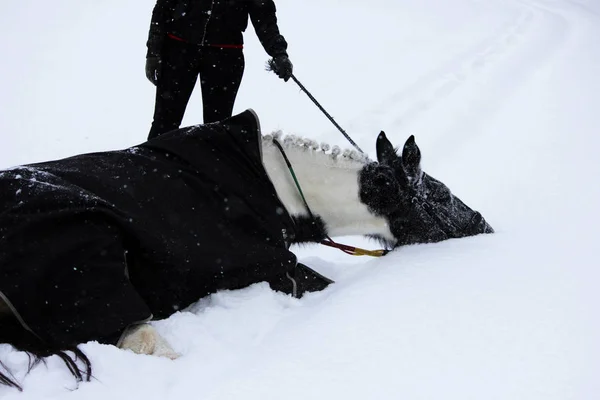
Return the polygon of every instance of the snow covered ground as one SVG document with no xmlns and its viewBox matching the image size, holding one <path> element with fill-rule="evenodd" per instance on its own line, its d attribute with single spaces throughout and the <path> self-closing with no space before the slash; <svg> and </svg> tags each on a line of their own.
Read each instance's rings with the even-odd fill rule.
<svg viewBox="0 0 600 400">
<path fill-rule="evenodd" d="M 363 148 L 373 155 L 376 134 L 383 129 L 398 146 L 413 132 L 422 151 L 424 170 L 448 185 L 465 203 L 482 212 L 497 234 L 407 247 L 380 259 L 354 258 L 317 245 L 296 249 L 301 260 L 338 282 L 326 290 L 297 300 L 272 292 L 264 284 L 207 298 L 155 325 L 183 356 L 175 361 L 141 356 L 96 343 L 82 345 L 94 364 L 94 381 L 78 386 L 56 356 L 26 375 L 27 356 L 0 344 L 0 356 L 25 386 L 23 394 L 0 386 L 0 397 L 8 399 L 378 399 L 567 399 L 588 400 L 600 398 L 600 324 L 598 317 L 600 270 L 600 183 L 600 4 L 595 0 L 278 0 L 280 27 L 289 42 L 296 75 Z M 0 77 L 3 86 L 0 95 L 0 167 L 64 157 L 78 153 L 127 147 L 144 141 L 151 121 L 154 91 L 143 72 L 146 36 L 153 1 L 91 0 L 19 1 L 0 5 Z M 235 110 L 252 107 L 259 113 L 265 133 L 277 129 L 345 146 L 344 139 L 293 82 L 284 83 L 263 69 L 266 58 L 251 28 L 246 35 L 246 72 Z M 190 103 L 184 124 L 201 122 L 199 90 Z M 352 244 L 376 247 L 362 238 L 344 238 Z"/>
</svg>

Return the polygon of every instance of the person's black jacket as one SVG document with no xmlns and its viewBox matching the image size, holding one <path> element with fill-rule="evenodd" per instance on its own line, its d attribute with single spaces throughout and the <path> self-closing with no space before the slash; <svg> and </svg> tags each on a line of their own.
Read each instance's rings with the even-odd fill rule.
<svg viewBox="0 0 600 400">
<path fill-rule="evenodd" d="M 160 56 L 163 44 L 168 34 L 172 34 L 186 42 L 203 46 L 234 45 L 243 45 L 243 33 L 247 27 L 249 17 L 253 23 L 256 33 L 266 52 L 272 57 L 280 55 L 286 55 L 287 43 L 277 27 L 276 8 L 273 0 L 158 0 L 153 11 L 147 46 L 148 50 L 147 56 Z"/>
</svg>

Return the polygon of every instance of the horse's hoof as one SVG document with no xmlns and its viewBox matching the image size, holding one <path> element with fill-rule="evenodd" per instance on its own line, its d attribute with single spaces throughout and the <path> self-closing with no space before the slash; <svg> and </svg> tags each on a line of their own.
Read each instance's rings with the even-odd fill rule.
<svg viewBox="0 0 600 400">
<path fill-rule="evenodd" d="M 176 359 L 181 355 L 174 351 L 165 339 L 157 332 L 155 328 L 148 324 L 141 324 L 128 328 L 124 334 L 118 345 L 119 348 L 130 350 L 137 354 L 151 355 L 170 358 L 171 359 Z"/>
<path fill-rule="evenodd" d="M 173 350 L 166 340 L 161 336 L 157 332 L 158 339 L 153 353 L 152 354 L 156 356 L 170 358 L 168 359 L 174 360 L 180 357 L 181 355 Z"/>
</svg>

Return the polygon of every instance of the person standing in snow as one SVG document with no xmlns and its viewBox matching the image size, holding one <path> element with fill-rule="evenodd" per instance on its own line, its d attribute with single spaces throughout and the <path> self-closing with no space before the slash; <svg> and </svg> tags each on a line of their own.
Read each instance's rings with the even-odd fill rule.
<svg viewBox="0 0 600 400">
<path fill-rule="evenodd" d="M 243 33 L 248 26 L 248 16 L 264 49 L 273 59 L 271 66 L 278 76 L 286 81 L 291 77 L 293 66 L 287 55 L 287 42 L 279 32 L 276 15 L 276 8 L 273 0 L 157 0 L 153 11 L 147 44 L 146 77 L 157 87 L 154 116 L 148 140 L 164 133 L 179 128 L 198 76 L 201 83 L 204 123 L 215 122 L 231 116 L 235 100 L 242 78 L 245 64 L 243 52 Z"/>
</svg>

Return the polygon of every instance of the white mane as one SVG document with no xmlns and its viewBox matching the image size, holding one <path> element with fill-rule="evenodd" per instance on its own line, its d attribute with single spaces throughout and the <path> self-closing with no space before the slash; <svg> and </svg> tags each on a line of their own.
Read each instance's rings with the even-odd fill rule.
<svg viewBox="0 0 600 400">
<path fill-rule="evenodd" d="M 367 155 L 352 149 L 342 149 L 336 145 L 332 146 L 326 142 L 319 143 L 314 140 L 293 135 L 286 135 L 284 138 L 282 131 L 276 131 L 271 134 L 262 137 L 263 143 L 272 145 L 274 139 L 279 141 L 283 146 L 286 151 L 300 151 L 306 153 L 302 157 L 312 157 L 314 161 L 326 167 L 339 168 L 354 168 L 358 162 L 361 167 L 370 160 Z"/>
</svg>

